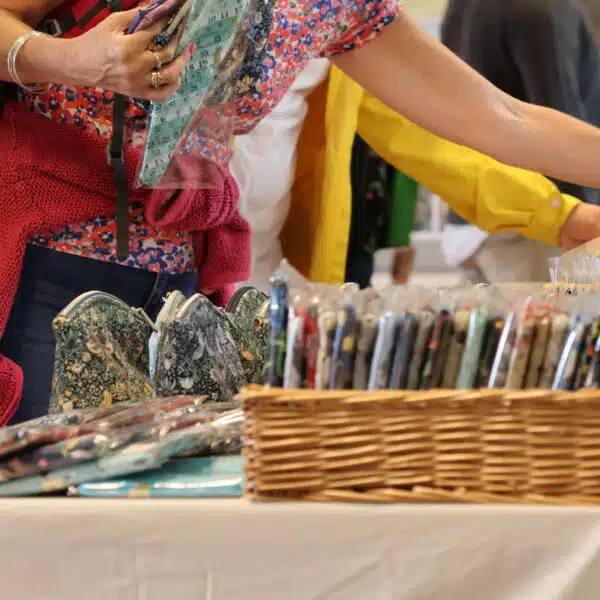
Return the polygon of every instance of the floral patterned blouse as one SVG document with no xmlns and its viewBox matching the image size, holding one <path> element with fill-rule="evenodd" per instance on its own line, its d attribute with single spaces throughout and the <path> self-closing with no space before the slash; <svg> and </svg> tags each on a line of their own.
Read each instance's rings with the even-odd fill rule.
<svg viewBox="0 0 600 600">
<path fill-rule="evenodd" d="M 234 130 L 236 134 L 247 133 L 275 107 L 311 58 L 327 57 L 357 48 L 374 38 L 384 27 L 393 22 L 398 10 L 397 0 L 272 0 L 270 7 L 267 1 L 252 25 L 249 46 L 241 75 L 236 84 L 238 88 Z M 97 218 L 83 223 L 69 224 L 62 229 L 32 238 L 31 243 L 48 247 L 58 251 L 158 272 L 182 272 L 194 269 L 191 237 L 187 232 L 158 231 L 147 222 L 141 205 L 132 204 L 130 208 L 130 256 L 124 261 L 119 261 L 115 253 L 116 223 L 114 218 Z M 109 139 L 112 133 L 112 94 L 104 90 L 85 88 L 77 89 L 53 86 L 38 95 L 22 91 L 21 100 L 47 118 L 58 120 Z M 138 143 L 146 129 L 146 115 L 142 105 L 133 101 L 129 103 L 127 143 Z"/>
</svg>

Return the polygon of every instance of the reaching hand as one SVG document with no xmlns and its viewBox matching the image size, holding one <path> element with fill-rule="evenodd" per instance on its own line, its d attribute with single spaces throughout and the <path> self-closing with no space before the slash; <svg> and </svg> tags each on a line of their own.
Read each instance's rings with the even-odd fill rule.
<svg viewBox="0 0 600 600">
<path fill-rule="evenodd" d="M 582 203 L 573 210 L 562 228 L 560 236 L 560 245 L 565 250 L 570 250 L 594 239 L 600 237 L 600 206 L 591 205 Z"/>
<path fill-rule="evenodd" d="M 150 48 L 153 38 L 164 29 L 166 21 L 160 22 L 149 28 L 129 35 L 125 33 L 138 11 L 134 10 L 114 13 L 83 35 L 72 40 L 70 53 L 71 75 L 74 85 L 81 86 L 99 87 L 133 97 L 155 101 L 162 101 L 169 97 L 179 88 L 183 71 L 193 51 L 193 46 L 176 56 L 178 39 L 172 40 L 170 44 L 156 51 Z"/>
</svg>

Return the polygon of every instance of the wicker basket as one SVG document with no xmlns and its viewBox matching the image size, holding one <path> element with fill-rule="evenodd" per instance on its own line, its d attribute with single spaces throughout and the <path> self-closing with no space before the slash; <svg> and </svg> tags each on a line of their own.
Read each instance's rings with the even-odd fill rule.
<svg viewBox="0 0 600 600">
<path fill-rule="evenodd" d="M 545 390 L 524 391 L 486 390 L 471 391 L 437 390 L 429 392 L 379 392 L 283 390 L 254 387 L 242 392 L 245 415 L 245 453 L 247 461 L 247 493 L 252 499 L 273 501 L 288 500 L 383 502 L 430 502 L 600 504 L 600 391 L 558 393 Z"/>
</svg>

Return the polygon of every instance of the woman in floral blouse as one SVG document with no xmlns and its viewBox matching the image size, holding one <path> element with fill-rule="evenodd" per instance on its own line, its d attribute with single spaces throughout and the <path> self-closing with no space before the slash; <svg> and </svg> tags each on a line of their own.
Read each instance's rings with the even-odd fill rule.
<svg viewBox="0 0 600 600">
<path fill-rule="evenodd" d="M 554 111 L 521 103 L 498 90 L 420 30 L 394 0 L 271 0 L 254 26 L 244 70 L 250 76 L 240 82 L 233 126 L 236 135 L 249 131 L 272 110 L 310 59 L 324 55 L 374 95 L 411 120 L 448 139 L 474 148 L 503 161 L 575 183 L 600 187 L 600 131 Z M 94 288 L 117 294 L 129 303 L 155 313 L 162 295 L 175 287 L 189 293 L 195 288 L 195 265 L 189 232 L 156 228 L 150 224 L 142 205 L 132 202 L 129 209 L 129 257 L 118 259 L 115 252 L 115 217 L 109 214 L 42 232 L 29 240 L 20 288 L 0 349 L 25 371 L 24 399 L 18 418 L 32 417 L 44 411 L 50 385 L 53 354 L 51 319 L 75 295 Z M 176 57 L 173 43 L 158 53 L 148 49 L 152 38 L 164 24 L 132 35 L 123 35 L 142 3 L 111 0 L 99 4 L 137 8 L 111 14 L 80 35 L 69 39 L 44 35 L 25 39 L 13 64 L 19 79 L 6 66 L 12 48 L 55 11 L 75 2 L 60 0 L 0 0 L 0 81 L 50 82 L 43 90 L 21 89 L 17 100 L 39 114 L 39 132 L 43 137 L 45 118 L 63 123 L 74 136 L 97 136 L 108 141 L 112 133 L 111 111 L 114 91 L 135 99 L 164 100 L 176 90 L 189 55 L 188 49 Z M 562 242 L 567 248 L 600 234 L 600 219 L 594 207 L 558 202 L 556 216 L 563 219 Z M 127 118 L 136 120 L 138 134 L 145 135 L 144 103 L 130 101 Z M 85 191 L 73 187 L 73 194 L 85 201 Z"/>
</svg>

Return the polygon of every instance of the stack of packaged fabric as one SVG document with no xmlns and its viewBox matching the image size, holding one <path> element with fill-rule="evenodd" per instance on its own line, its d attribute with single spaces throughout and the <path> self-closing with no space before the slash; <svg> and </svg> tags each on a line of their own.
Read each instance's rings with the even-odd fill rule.
<svg viewBox="0 0 600 600">
<path fill-rule="evenodd" d="M 73 495 L 100 496 L 129 496 L 134 495 L 194 497 L 217 496 L 236 496 L 241 494 L 243 465 L 240 455 L 241 443 L 242 413 L 236 406 L 229 404 L 204 404 L 205 397 L 182 396 L 138 404 L 126 403 L 106 408 L 88 409 L 53 415 L 4 429 L 0 433 L 0 496 L 34 495 L 69 491 Z"/>
</svg>

